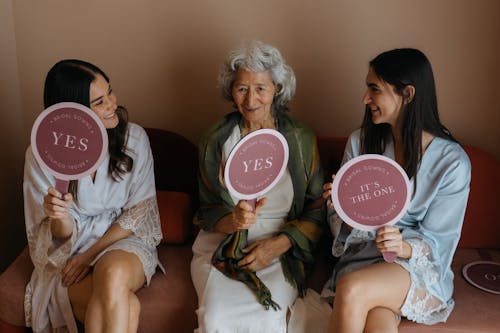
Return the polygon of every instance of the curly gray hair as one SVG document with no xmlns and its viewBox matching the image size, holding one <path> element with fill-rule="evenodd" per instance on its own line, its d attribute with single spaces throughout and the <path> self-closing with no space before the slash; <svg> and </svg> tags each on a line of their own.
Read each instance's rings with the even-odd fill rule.
<svg viewBox="0 0 500 333">
<path fill-rule="evenodd" d="M 252 72 L 269 72 L 276 87 L 276 94 L 273 101 L 273 110 L 285 112 L 289 110 L 287 104 L 295 94 L 296 82 L 294 73 L 291 67 L 287 65 L 278 49 L 273 46 L 256 40 L 247 43 L 231 51 L 224 63 L 219 73 L 218 83 L 222 90 L 223 97 L 234 104 L 232 105 L 236 108 L 232 94 L 232 90 L 237 70 L 242 68 Z"/>
</svg>

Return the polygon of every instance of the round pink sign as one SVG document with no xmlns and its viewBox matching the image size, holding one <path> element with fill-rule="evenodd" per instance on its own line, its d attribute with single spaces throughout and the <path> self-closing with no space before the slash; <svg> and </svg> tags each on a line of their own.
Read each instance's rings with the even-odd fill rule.
<svg viewBox="0 0 500 333">
<path fill-rule="evenodd" d="M 500 294 L 500 263 L 491 261 L 476 261 L 465 265 L 462 271 L 465 278 L 469 283 L 478 288 L 491 293 L 496 294 Z"/>
<path fill-rule="evenodd" d="M 374 230 L 383 225 L 390 225 L 396 223 L 405 213 L 410 200 L 409 181 L 407 176 L 403 169 L 393 160 L 384 156 L 375 154 L 365 154 L 352 159 L 342 166 L 334 179 L 332 189 L 332 201 L 337 212 L 344 221 L 353 227 L 364 230 Z"/>
<path fill-rule="evenodd" d="M 81 178 L 90 174 L 96 170 L 106 155 L 108 144 L 108 139 L 106 131 L 101 121 L 93 111 L 81 104 L 69 102 L 55 104 L 44 110 L 36 119 L 31 132 L 31 144 L 34 155 L 39 164 L 48 172 L 55 176 L 58 181 L 67 181 Z"/>
<path fill-rule="evenodd" d="M 247 135 L 237 143 L 230 153 L 224 172 L 224 179 L 230 193 L 238 198 L 248 200 L 255 199 L 264 194 L 269 190 L 279 181 L 287 166 L 289 153 L 287 142 L 283 135 L 276 130 L 266 129 L 262 129 L 253 132 Z"/>
</svg>

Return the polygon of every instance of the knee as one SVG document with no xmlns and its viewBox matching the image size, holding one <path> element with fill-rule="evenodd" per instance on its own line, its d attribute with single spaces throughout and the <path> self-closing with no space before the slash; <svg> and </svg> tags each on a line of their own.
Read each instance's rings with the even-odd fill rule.
<svg viewBox="0 0 500 333">
<path fill-rule="evenodd" d="M 358 278 L 358 274 L 350 273 L 341 277 L 337 282 L 336 288 L 335 299 L 337 302 L 337 299 L 345 305 L 346 303 L 363 302 L 366 294 L 364 290 L 364 285 L 362 279 Z"/>
<path fill-rule="evenodd" d="M 94 272 L 94 289 L 102 295 L 102 296 L 114 299 L 121 296 L 127 295 L 130 291 L 128 285 L 129 276 L 128 271 L 124 265 L 117 263 L 113 264 L 108 262 L 100 265 L 96 265 Z"/>
</svg>

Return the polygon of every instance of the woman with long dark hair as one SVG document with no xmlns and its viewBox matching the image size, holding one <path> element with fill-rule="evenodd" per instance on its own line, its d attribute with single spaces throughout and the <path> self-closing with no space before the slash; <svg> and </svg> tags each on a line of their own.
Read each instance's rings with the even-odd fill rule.
<svg viewBox="0 0 500 333">
<path fill-rule="evenodd" d="M 126 109 L 117 105 L 117 101 L 106 74 L 96 66 L 82 60 L 63 60 L 54 65 L 48 73 L 45 81 L 44 102 L 46 108 L 58 102 L 76 102 L 89 107 L 103 123 L 109 138 L 108 154 L 96 171 L 90 176 L 70 182 L 69 193 L 60 193 L 54 188 L 55 178 L 45 172 L 35 160 L 31 147 L 27 148 L 24 175 L 24 199 L 26 228 L 31 258 L 35 267 L 25 295 L 25 311 L 27 324 L 36 332 L 77 332 L 74 316 L 84 324 L 86 332 L 136 332 L 139 318 L 140 304 L 135 292 L 149 282 L 159 264 L 156 249 L 161 236 L 154 180 L 152 155 L 147 135 L 141 127 L 128 121 Z"/>
<path fill-rule="evenodd" d="M 367 89 L 362 99 L 366 107 L 361 128 L 352 133 L 345 148 L 343 163 L 361 154 L 381 154 L 391 158 L 401 165 L 410 179 L 411 189 L 411 202 L 405 215 L 393 226 L 384 226 L 373 232 L 349 228 L 335 213 L 333 205 L 329 202 L 329 221 L 334 234 L 333 253 L 340 258 L 334 269 L 332 277 L 327 283 L 323 294 L 334 296 L 333 309 L 329 326 L 329 332 L 396 332 L 401 316 L 420 323 L 429 324 L 445 321 L 454 307 L 451 262 L 459 239 L 469 192 L 470 176 L 470 163 L 468 157 L 447 128 L 443 126 L 439 118 L 433 72 L 429 61 L 421 51 L 414 49 L 395 49 L 380 54 L 371 61 L 366 79 Z M 385 263 L 381 255 L 385 252 L 394 252 L 398 255 L 394 263 Z M 332 183 L 324 185 L 323 199 L 329 199 Z"/>
</svg>

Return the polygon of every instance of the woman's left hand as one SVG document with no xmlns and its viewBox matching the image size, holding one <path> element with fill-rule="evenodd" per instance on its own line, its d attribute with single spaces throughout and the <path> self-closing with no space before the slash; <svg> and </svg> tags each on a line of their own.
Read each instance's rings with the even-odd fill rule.
<svg viewBox="0 0 500 333">
<path fill-rule="evenodd" d="M 252 271 L 257 271 L 271 265 L 272 261 L 284 253 L 291 247 L 291 243 L 287 236 L 283 235 L 279 235 L 271 238 L 255 241 L 242 250 L 247 255 L 237 263 L 240 266 L 246 268 Z"/>
<path fill-rule="evenodd" d="M 376 230 L 376 238 L 375 240 L 377 248 L 381 253 L 388 252 L 393 252 L 397 254 L 397 257 L 403 258 L 407 258 L 411 257 L 411 248 L 409 244 L 404 241 L 401 233 L 398 227 L 394 226 L 384 226 Z"/>
<path fill-rule="evenodd" d="M 93 259 L 87 252 L 83 252 L 75 255 L 68 260 L 65 267 L 62 271 L 62 285 L 68 287 L 72 285 L 72 284 L 80 282 L 90 271 L 90 265 Z"/>
</svg>

